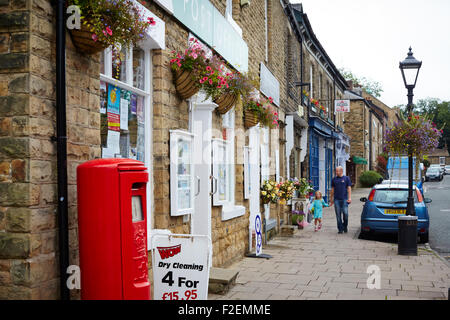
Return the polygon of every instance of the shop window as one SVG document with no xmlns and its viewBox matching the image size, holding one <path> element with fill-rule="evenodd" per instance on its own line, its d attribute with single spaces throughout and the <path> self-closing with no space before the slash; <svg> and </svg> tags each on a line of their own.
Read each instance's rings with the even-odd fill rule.
<svg viewBox="0 0 450 320">
<path fill-rule="evenodd" d="M 137 48 L 130 50 L 122 49 L 117 55 L 108 48 L 102 53 L 101 58 L 100 90 L 101 94 L 100 100 L 101 140 L 102 158 L 113 158 L 118 157 L 134 159 L 144 162 L 148 167 L 150 166 L 149 145 L 145 140 L 150 140 L 151 131 L 150 112 L 151 100 L 149 83 L 150 79 L 150 51 Z"/>
</svg>

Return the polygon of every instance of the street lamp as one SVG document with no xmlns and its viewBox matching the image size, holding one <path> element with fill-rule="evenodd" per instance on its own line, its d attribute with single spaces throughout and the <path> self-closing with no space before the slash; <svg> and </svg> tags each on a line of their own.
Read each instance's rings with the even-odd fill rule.
<svg viewBox="0 0 450 320">
<path fill-rule="evenodd" d="M 408 145 L 408 194 L 406 216 L 399 216 L 398 253 L 402 255 L 417 255 L 417 216 L 415 215 L 415 211 L 413 191 L 413 160 L 411 148 Z M 410 48 L 407 56 L 404 61 L 400 62 L 399 67 L 401 71 L 405 86 L 408 91 L 408 103 L 407 108 L 408 112 L 408 116 L 412 116 L 413 102 L 413 89 L 415 88 L 420 68 L 421 68 L 422 62 L 414 58 L 411 47 Z"/>
</svg>

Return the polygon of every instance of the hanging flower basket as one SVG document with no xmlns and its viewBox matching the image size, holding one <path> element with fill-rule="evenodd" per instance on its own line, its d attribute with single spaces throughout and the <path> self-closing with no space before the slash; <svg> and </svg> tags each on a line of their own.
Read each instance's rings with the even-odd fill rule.
<svg viewBox="0 0 450 320">
<path fill-rule="evenodd" d="M 196 85 L 195 77 L 195 73 L 192 71 L 178 69 L 178 70 L 175 71 L 175 83 L 176 89 L 178 93 L 183 99 L 187 99 L 191 97 L 196 94 L 199 90 L 199 86 Z"/>
<path fill-rule="evenodd" d="M 259 118 L 256 112 L 252 110 L 246 109 L 244 111 L 244 125 L 247 129 L 256 126 L 259 122 Z"/>
<path fill-rule="evenodd" d="M 100 41 L 94 41 L 92 38 L 92 33 L 86 25 L 81 25 L 81 29 L 68 29 L 73 43 L 79 52 L 86 54 L 95 54 L 101 52 L 109 46 L 105 43 Z"/>
<path fill-rule="evenodd" d="M 216 110 L 221 114 L 224 114 L 228 112 L 235 104 L 237 100 L 237 96 L 236 94 L 227 92 L 228 93 L 224 93 L 216 99 L 214 101 L 218 106 Z"/>
<path fill-rule="evenodd" d="M 424 155 L 433 151 L 438 145 L 444 129 L 438 129 L 434 123 L 425 116 L 417 115 L 413 113 L 406 118 L 400 112 L 400 121 L 394 123 L 393 127 L 387 130 L 385 136 L 386 144 L 383 150 L 393 156 L 400 156 L 404 154 L 409 154 L 418 158 L 420 160 L 416 162 L 416 177 L 418 177 L 417 173 L 419 168 L 419 162 L 423 159 Z"/>
<path fill-rule="evenodd" d="M 81 15 L 80 20 L 80 29 L 69 29 L 74 46 L 81 52 L 87 54 L 94 54 L 103 50 L 108 47 L 112 46 L 113 50 L 119 51 L 123 48 L 130 48 L 144 39 L 148 29 L 156 24 L 155 18 L 149 17 L 145 17 L 142 12 L 142 9 L 134 2 L 130 0 L 98 0 L 94 1 L 86 0 L 68 0 L 65 5 L 69 6 L 74 5 L 78 7 Z"/>
</svg>

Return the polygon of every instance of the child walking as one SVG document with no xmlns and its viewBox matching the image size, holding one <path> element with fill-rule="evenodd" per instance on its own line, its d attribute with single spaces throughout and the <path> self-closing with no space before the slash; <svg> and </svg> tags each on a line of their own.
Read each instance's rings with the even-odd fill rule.
<svg viewBox="0 0 450 320">
<path fill-rule="evenodd" d="M 312 204 L 312 208 L 314 209 L 314 219 L 315 229 L 314 231 L 316 232 L 321 229 L 322 225 L 322 219 L 323 207 L 329 207 L 329 205 L 323 200 L 322 195 L 320 191 L 316 191 L 315 196 L 315 198 Z"/>
</svg>

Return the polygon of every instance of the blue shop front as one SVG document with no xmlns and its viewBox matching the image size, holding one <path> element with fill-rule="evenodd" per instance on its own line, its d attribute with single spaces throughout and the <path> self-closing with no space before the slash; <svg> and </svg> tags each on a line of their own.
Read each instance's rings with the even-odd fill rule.
<svg viewBox="0 0 450 320">
<path fill-rule="evenodd" d="M 334 127 L 327 122 L 317 117 L 310 117 L 309 122 L 309 179 L 310 179 L 315 191 L 320 190 L 326 202 L 328 201 L 331 188 L 331 182 L 334 172 L 333 167 L 334 169 L 333 153 L 335 134 Z"/>
</svg>

